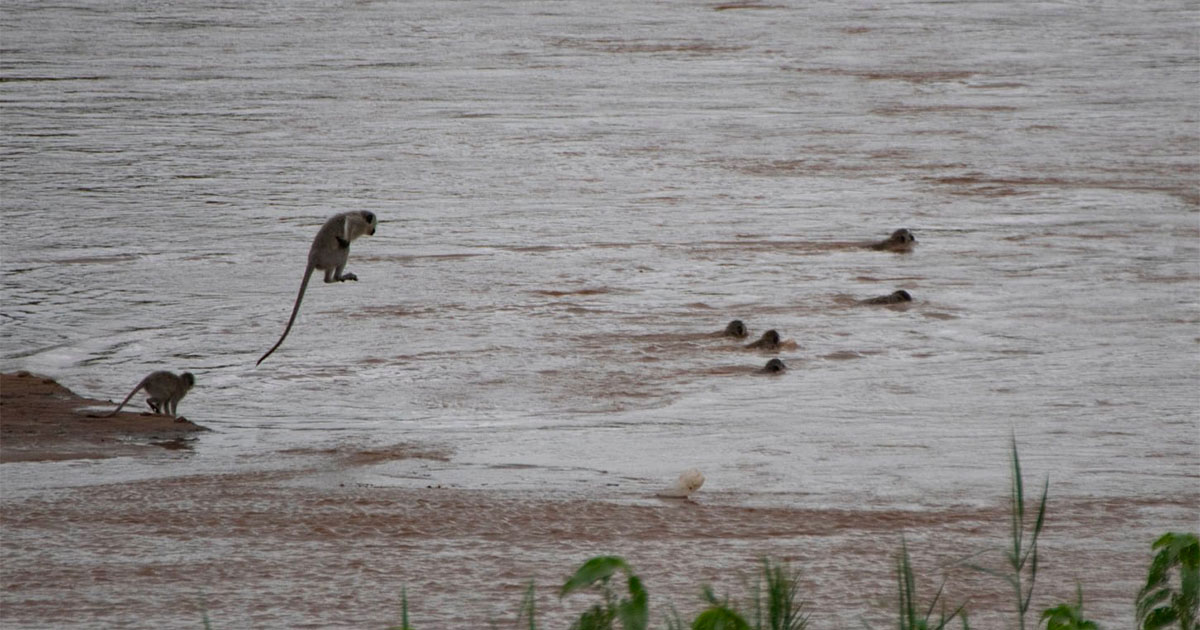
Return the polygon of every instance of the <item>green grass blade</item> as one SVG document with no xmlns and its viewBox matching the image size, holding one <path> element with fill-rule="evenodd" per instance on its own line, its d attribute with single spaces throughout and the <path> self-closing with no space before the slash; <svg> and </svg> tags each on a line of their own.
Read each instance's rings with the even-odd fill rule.
<svg viewBox="0 0 1200 630">
<path fill-rule="evenodd" d="M 629 572 L 629 567 L 621 557 L 615 556 L 597 556 L 588 560 L 577 570 L 575 574 L 564 583 L 559 592 L 560 598 L 579 589 L 588 587 L 598 582 L 609 578 L 618 571 Z"/>
</svg>

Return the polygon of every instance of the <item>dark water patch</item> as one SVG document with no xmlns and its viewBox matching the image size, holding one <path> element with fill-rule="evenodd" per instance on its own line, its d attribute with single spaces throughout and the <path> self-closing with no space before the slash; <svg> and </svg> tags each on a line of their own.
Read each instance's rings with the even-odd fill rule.
<svg viewBox="0 0 1200 630">
<path fill-rule="evenodd" d="M 96 76 L 69 76 L 63 77 L 41 76 L 0 76 L 0 83 L 33 82 L 83 81 L 95 81 L 112 79 L 114 77 L 98 75 Z"/>
<path fill-rule="evenodd" d="M 599 288 L 589 288 L 574 290 L 562 290 L 540 289 L 532 290 L 531 293 L 553 297 L 576 296 L 582 296 L 601 295 L 613 293 L 613 289 L 605 287 Z"/>
<path fill-rule="evenodd" d="M 79 257 L 60 259 L 52 261 L 56 264 L 81 265 L 94 264 L 110 264 L 128 262 L 139 260 L 142 256 L 135 254 L 116 254 L 104 256 Z"/>
<path fill-rule="evenodd" d="M 735 339 L 724 337 L 720 331 L 713 332 L 692 332 L 633 334 L 624 336 L 614 337 L 614 340 L 622 341 L 638 345 L 653 344 L 650 349 L 659 350 L 677 344 L 693 343 L 705 341 L 714 341 L 725 339 L 732 341 L 740 341 Z"/>
<path fill-rule="evenodd" d="M 970 112 L 993 113 L 1007 113 L 1019 111 L 1019 107 L 1000 105 L 918 105 L 896 104 L 871 109 L 869 113 L 885 116 L 904 116 L 934 113 L 957 113 Z"/>
<path fill-rule="evenodd" d="M 163 448 L 172 451 L 193 451 L 196 442 L 196 438 L 191 438 L 180 437 L 172 439 L 157 441 L 150 441 L 149 444 Z"/>
<path fill-rule="evenodd" d="M 872 276 L 859 275 L 854 277 L 854 281 L 872 283 L 885 283 L 916 282 L 928 280 L 928 278 L 923 276 L 898 276 L 883 278 Z M 899 285 L 905 288 L 911 289 L 916 287 L 910 285 Z"/>
<path fill-rule="evenodd" d="M 880 354 L 879 351 L 838 351 L 821 356 L 820 358 L 828 360 L 841 361 L 859 359 L 865 358 L 867 355 L 874 354 Z"/>
<path fill-rule="evenodd" d="M 1016 89 L 1029 87 L 1028 84 L 1019 82 L 1006 82 L 998 81 L 996 82 L 968 83 L 967 87 L 974 89 Z M 1054 129 L 1058 127 L 1050 127 Z"/>
<path fill-rule="evenodd" d="M 689 200 L 687 198 L 679 196 L 654 196 L 650 197 L 646 197 L 635 200 L 635 203 L 642 204 L 660 204 L 676 206 Z"/>
<path fill-rule="evenodd" d="M 459 312 L 471 312 L 471 308 L 463 304 L 453 303 L 443 303 L 432 306 L 396 305 L 373 305 L 357 307 L 353 310 L 348 311 L 340 310 L 327 310 L 318 312 L 338 314 L 350 318 L 397 317 L 416 317 L 432 315 L 439 316 L 444 316 L 448 313 Z"/>
<path fill-rule="evenodd" d="M 349 64 L 348 68 L 365 69 L 401 69 L 420 68 L 423 64 L 416 62 L 366 62 L 368 63 Z"/>
<path fill-rule="evenodd" d="M 749 46 L 739 45 L 723 45 L 701 40 L 683 40 L 660 42 L 652 42 L 635 40 L 563 38 L 550 43 L 554 46 L 584 50 L 594 52 L 640 54 L 668 53 L 705 54 L 731 53 L 746 50 Z"/>
<path fill-rule="evenodd" d="M 302 447 L 286 449 L 277 452 L 288 455 L 336 457 L 340 464 L 347 466 L 362 466 L 409 459 L 422 459 L 438 461 L 449 461 L 453 451 L 445 448 L 437 448 L 405 443 L 376 447 L 365 447 L 360 445 L 344 444 L 326 448 L 312 447 Z"/>
<path fill-rule="evenodd" d="M 695 252 L 708 252 L 721 253 L 727 250 L 734 250 L 750 252 L 758 252 L 783 251 L 810 254 L 823 253 L 868 247 L 872 244 L 868 241 L 804 241 L 769 239 L 754 235 L 747 235 L 739 240 L 727 241 L 702 241 L 681 245 Z"/>
<path fill-rule="evenodd" d="M 495 246 L 495 249 L 520 253 L 546 253 L 559 251 L 579 249 L 579 246 L 569 245 L 532 245 L 530 246 Z"/>
<path fill-rule="evenodd" d="M 939 185 L 952 187 L 951 194 L 990 197 L 1002 197 L 1029 194 L 1043 188 L 1082 189 L 1104 189 L 1125 191 L 1166 193 L 1182 200 L 1191 205 L 1200 205 L 1200 189 L 1171 180 L 1148 179 L 1119 179 L 1051 177 L 1028 176 L 1022 177 L 999 177 L 976 173 L 965 175 L 923 178 L 928 182 Z"/>
<path fill-rule="evenodd" d="M 596 242 L 586 244 L 586 247 L 600 249 L 625 249 L 638 247 L 648 245 L 648 243 L 628 242 Z"/>
<path fill-rule="evenodd" d="M 70 132 L 19 132 L 17 133 L 12 133 L 11 136 L 17 138 L 23 137 L 42 138 L 58 138 L 62 137 L 71 138 L 75 138 L 80 137 L 81 134 Z"/>
<path fill-rule="evenodd" d="M 814 157 L 783 160 L 771 160 L 765 161 L 752 158 L 737 159 L 727 158 L 711 161 L 716 165 L 742 174 L 771 177 L 822 174 L 860 174 L 876 170 L 879 166 L 851 159 L 838 157 Z M 832 151 L 833 156 L 841 151 Z"/>
<path fill-rule="evenodd" d="M 786 6 L 778 5 L 764 4 L 752 1 L 740 2 L 713 5 L 713 10 L 717 11 L 740 10 L 755 10 L 778 9 L 786 9 Z"/>
<path fill-rule="evenodd" d="M 387 262 L 402 263 L 425 260 L 441 261 L 442 260 L 462 260 L 479 257 L 488 255 L 481 253 L 470 253 L 460 252 L 458 253 L 426 254 L 394 254 L 390 255 L 370 254 L 360 255 L 356 253 L 353 259 L 365 262 Z"/>
<path fill-rule="evenodd" d="M 185 19 L 170 17 L 159 18 L 155 17 L 148 17 L 129 20 L 133 26 L 144 27 L 165 31 L 184 31 L 200 29 L 256 29 L 261 27 L 257 24 L 240 22 L 228 20 L 204 19 Z"/>
<path fill-rule="evenodd" d="M 963 82 L 978 73 L 974 71 L 960 70 L 933 70 L 915 71 L 873 70 L 827 67 L 807 67 L 783 66 L 783 71 L 832 76 L 844 76 L 873 81 L 898 81 L 916 84 L 923 84 L 943 82 Z M 867 30 L 854 30 L 853 34 L 860 34 L 869 31 Z"/>
</svg>

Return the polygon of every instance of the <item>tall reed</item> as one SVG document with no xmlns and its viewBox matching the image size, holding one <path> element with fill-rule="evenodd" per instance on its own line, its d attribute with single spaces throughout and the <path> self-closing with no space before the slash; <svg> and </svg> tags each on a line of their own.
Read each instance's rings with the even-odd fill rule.
<svg viewBox="0 0 1200 630">
<path fill-rule="evenodd" d="M 945 583 L 944 578 L 923 613 L 918 601 L 916 582 L 905 540 L 902 538 L 901 552 L 897 557 L 898 604 L 899 630 L 944 630 L 953 619 L 960 617 L 964 630 L 969 628 L 965 607 L 963 603 L 947 616 L 945 602 L 941 599 Z M 935 607 L 939 609 L 937 619 L 933 617 Z"/>
<path fill-rule="evenodd" d="M 1000 572 L 975 565 L 973 568 L 1005 580 L 1013 588 L 1017 618 L 1017 627 L 1021 630 L 1026 629 L 1026 615 L 1031 603 L 1038 572 L 1038 541 L 1044 526 L 1049 479 L 1044 480 L 1042 496 L 1038 504 L 1036 519 L 1027 534 L 1027 524 L 1024 487 L 1015 435 L 1011 439 L 1010 528 L 1010 547 L 1006 550 L 1007 572 Z"/>
</svg>

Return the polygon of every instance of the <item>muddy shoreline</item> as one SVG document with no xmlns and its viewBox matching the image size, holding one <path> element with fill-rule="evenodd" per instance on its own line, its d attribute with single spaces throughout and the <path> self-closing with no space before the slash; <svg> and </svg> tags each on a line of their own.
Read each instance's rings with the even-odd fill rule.
<svg viewBox="0 0 1200 630">
<path fill-rule="evenodd" d="M 0 374 L 0 463 L 27 461 L 31 462 L 82 459 L 96 459 L 147 454 L 163 448 L 179 448 L 197 434 L 209 430 L 185 419 L 131 411 L 123 411 L 111 417 L 93 417 L 99 413 L 84 409 L 116 405 L 112 402 L 81 397 L 49 378 L 24 371 Z M 141 404 L 141 400 L 131 400 L 128 410 Z"/>
<path fill-rule="evenodd" d="M 1008 524 L 1005 504 L 937 510 L 755 508 L 738 505 L 738 497 L 702 491 L 695 500 L 597 500 L 588 497 L 438 488 L 413 489 L 330 482 L 340 474 L 403 458 L 450 459 L 449 452 L 401 444 L 388 448 L 336 448 L 276 452 L 254 472 L 191 475 L 5 495 L 2 505 L 3 624 L 5 628 L 74 627 L 186 627 L 208 616 L 215 627 L 386 627 L 399 619 L 399 589 L 405 588 L 417 627 L 481 627 L 512 624 L 529 581 L 536 583 L 539 618 L 544 627 L 560 627 L 592 602 L 584 596 L 560 601 L 553 595 L 565 576 L 589 556 L 620 553 L 633 563 L 650 591 L 657 621 L 673 605 L 685 616 L 699 609 L 703 584 L 740 598 L 761 556 L 786 560 L 803 570 L 802 587 L 816 627 L 850 627 L 861 619 L 887 626 L 895 595 L 891 565 L 903 535 L 929 596 L 943 574 L 949 603 L 968 600 L 974 626 L 1001 627 L 1011 614 L 1006 584 L 966 567 L 964 559 L 998 567 Z M 1075 498 L 1051 501 L 1035 609 L 1069 600 L 1079 579 L 1091 618 L 1115 628 L 1131 621 L 1132 599 L 1149 559 L 1148 540 L 1172 527 L 1184 527 L 1197 502 L 1195 496 L 1175 499 L 1094 500 Z M 163 453 L 154 443 L 169 435 L 193 436 L 201 428 L 138 414 L 121 414 L 105 425 L 79 414 L 78 408 L 94 404 L 39 376 L 4 375 L 2 462 L 1 474 L 15 466 L 87 466 L 92 458 Z M 186 469 L 190 453 L 173 454 L 169 464 Z"/>
</svg>

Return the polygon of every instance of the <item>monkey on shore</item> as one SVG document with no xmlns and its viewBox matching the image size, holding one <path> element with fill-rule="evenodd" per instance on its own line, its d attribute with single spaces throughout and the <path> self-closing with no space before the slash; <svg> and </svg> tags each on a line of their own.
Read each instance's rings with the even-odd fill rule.
<svg viewBox="0 0 1200 630">
<path fill-rule="evenodd" d="M 870 244 L 871 249 L 883 251 L 901 252 L 902 253 L 911 252 L 913 247 L 917 242 L 912 233 L 907 229 L 902 228 L 894 231 L 890 237 L 882 241 Z"/>
<path fill-rule="evenodd" d="M 189 372 L 184 372 L 180 376 L 168 371 L 155 371 L 144 378 L 128 395 L 115 410 L 108 414 L 94 417 L 111 417 L 117 414 L 139 390 L 144 389 L 148 397 L 147 402 L 154 413 L 175 416 L 179 402 L 195 384 L 195 377 Z"/>
<path fill-rule="evenodd" d="M 260 364 L 280 346 L 290 331 L 299 310 L 309 280 L 314 270 L 323 270 L 325 283 L 352 281 L 357 281 L 357 275 L 343 272 L 348 260 L 350 243 L 361 236 L 375 234 L 377 223 L 374 213 L 367 211 L 352 211 L 335 215 L 329 218 L 318 231 L 310 248 L 307 265 L 291 315 L 282 336 L 255 364 Z"/>
<path fill-rule="evenodd" d="M 888 295 L 861 300 L 860 304 L 870 305 L 891 304 L 895 304 L 912 301 L 912 296 L 906 290 L 898 290 Z"/>
</svg>

